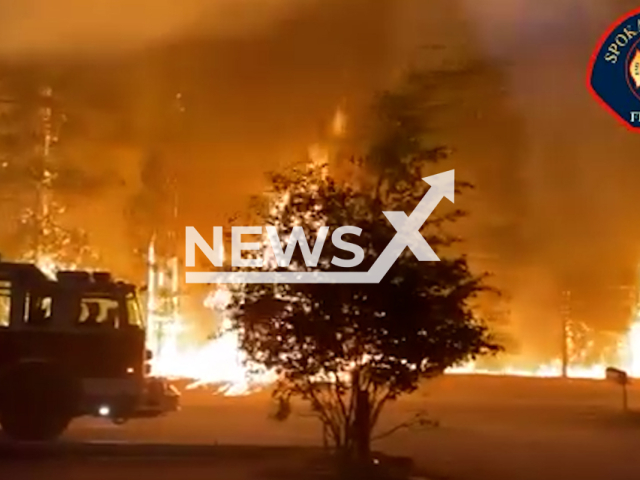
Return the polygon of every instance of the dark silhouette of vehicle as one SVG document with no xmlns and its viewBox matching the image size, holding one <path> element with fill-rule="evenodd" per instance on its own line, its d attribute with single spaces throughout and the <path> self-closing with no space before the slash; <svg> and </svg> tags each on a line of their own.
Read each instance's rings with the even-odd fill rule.
<svg viewBox="0 0 640 480">
<path fill-rule="evenodd" d="M 145 348 L 145 328 L 135 285 L 114 281 L 108 272 L 62 271 L 53 280 L 32 264 L 0 262 L 0 424 L 5 435 L 15 440 L 30 441 L 44 441 L 58 438 L 74 418 L 81 416 L 102 416 L 120 424 L 132 418 L 159 416 L 178 409 L 179 394 L 165 379 L 151 377 L 149 363 L 152 354 Z"/>
</svg>

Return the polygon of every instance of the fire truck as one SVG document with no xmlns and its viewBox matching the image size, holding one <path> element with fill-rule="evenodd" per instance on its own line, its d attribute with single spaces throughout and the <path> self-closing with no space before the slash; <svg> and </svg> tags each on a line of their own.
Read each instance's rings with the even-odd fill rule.
<svg viewBox="0 0 640 480">
<path fill-rule="evenodd" d="M 144 320 L 134 285 L 114 280 L 109 272 L 60 271 L 53 279 L 33 264 L 0 262 L 0 425 L 5 436 L 19 441 L 49 441 L 59 437 L 74 418 L 85 416 L 105 417 L 118 424 L 134 418 L 159 416 L 178 409 L 179 393 L 165 379 L 151 377 L 150 372 L 151 353 L 146 349 Z"/>
</svg>

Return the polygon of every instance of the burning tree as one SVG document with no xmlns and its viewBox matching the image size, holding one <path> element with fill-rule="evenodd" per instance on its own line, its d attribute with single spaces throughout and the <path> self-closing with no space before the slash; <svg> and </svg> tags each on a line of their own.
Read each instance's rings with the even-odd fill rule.
<svg viewBox="0 0 640 480">
<path fill-rule="evenodd" d="M 132 199 L 131 204 L 126 213 L 129 221 L 132 237 L 136 245 L 136 258 L 145 260 L 147 272 L 147 341 L 156 361 L 154 365 L 154 373 L 158 373 L 166 364 L 170 363 L 177 350 L 181 331 L 180 319 L 180 283 L 178 279 L 180 266 L 178 254 L 178 186 L 177 177 L 171 166 L 169 144 L 179 140 L 183 125 L 182 115 L 185 111 L 181 94 L 176 94 L 169 116 L 163 141 L 154 137 L 152 143 L 156 144 L 144 160 L 140 174 L 141 188 Z"/>
<path fill-rule="evenodd" d="M 0 153 L 2 173 L 0 180 L 5 196 L 1 199 L 16 221 L 16 226 L 7 241 L 10 250 L 20 259 L 35 262 L 48 272 L 62 265 L 69 268 L 79 264 L 87 264 L 96 260 L 96 254 L 89 246 L 86 233 L 80 229 L 70 228 L 64 225 L 61 217 L 67 208 L 60 202 L 57 194 L 72 191 L 84 190 L 86 177 L 78 170 L 62 164 L 56 154 L 55 147 L 58 143 L 62 127 L 67 119 L 51 87 L 42 87 L 37 95 L 22 91 L 12 96 L 4 95 L 2 99 L 2 113 L 0 123 Z"/>
<path fill-rule="evenodd" d="M 376 425 L 385 406 L 402 395 L 415 391 L 422 380 L 441 375 L 448 367 L 500 350 L 486 323 L 473 312 L 472 302 L 485 289 L 484 277 L 471 273 L 465 257 L 449 252 L 454 239 L 444 231 L 444 224 L 456 218 L 461 212 L 452 211 L 427 221 L 422 232 L 439 256 L 440 262 L 419 263 L 409 251 L 405 251 L 379 284 L 248 284 L 235 291 L 232 307 L 234 325 L 240 331 L 240 344 L 251 360 L 274 370 L 281 376 L 275 392 L 284 419 L 290 411 L 290 399 L 299 397 L 309 402 L 313 413 L 322 421 L 336 449 L 348 463 L 368 459 Z M 361 233 L 354 242 L 364 249 L 365 259 L 358 269 L 367 270 L 396 234 L 382 213 L 388 210 L 411 211 L 426 192 L 423 171 L 428 164 L 443 158 L 445 150 L 439 147 L 428 148 L 423 141 L 420 118 L 409 99 L 416 94 L 419 78 L 411 77 L 408 90 L 395 94 L 385 94 L 378 106 L 383 129 L 370 154 L 360 162 L 359 186 L 336 182 L 323 166 L 310 165 L 270 176 L 275 202 L 270 202 L 260 213 L 265 223 L 276 227 L 280 238 L 290 238 L 294 227 L 317 233 L 321 227 L 356 226 Z M 265 270 L 322 271 L 340 271 L 335 258 L 344 259 L 344 252 L 317 239 L 311 249 L 292 249 L 290 262 L 264 261 Z"/>
</svg>

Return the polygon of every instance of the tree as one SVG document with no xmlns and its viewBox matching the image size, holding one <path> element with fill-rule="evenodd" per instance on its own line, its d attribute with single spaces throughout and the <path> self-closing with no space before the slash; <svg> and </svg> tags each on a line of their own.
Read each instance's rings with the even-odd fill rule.
<svg viewBox="0 0 640 480">
<path fill-rule="evenodd" d="M 59 141 L 61 129 L 67 120 L 60 101 L 54 94 L 53 89 L 47 86 L 42 88 L 35 95 L 31 84 L 28 88 L 17 80 L 3 91 L 0 119 L 0 165 L 2 172 L 0 183 L 4 195 L 1 200 L 7 211 L 6 218 L 14 218 L 15 227 L 9 236 L 4 238 L 4 244 L 14 257 L 36 263 L 47 271 L 52 271 L 62 266 L 69 268 L 82 264 L 86 266 L 96 260 L 96 255 L 89 245 L 86 231 L 65 225 L 61 218 L 67 208 L 59 201 L 59 193 L 86 192 L 87 188 L 96 186 L 80 171 L 63 163 L 55 148 Z"/>
<path fill-rule="evenodd" d="M 471 273 L 466 258 L 449 251 L 455 239 L 445 233 L 444 226 L 463 212 L 448 211 L 446 215 L 428 220 L 423 228 L 423 234 L 440 257 L 440 262 L 420 263 L 406 250 L 379 284 L 244 284 L 233 291 L 232 320 L 249 359 L 276 371 L 281 378 L 274 392 L 284 418 L 290 410 L 289 399 L 299 397 L 310 402 L 312 411 L 324 424 L 336 449 L 347 462 L 368 460 L 374 429 L 385 406 L 391 401 L 418 388 L 421 381 L 441 374 L 448 367 L 500 349 L 486 323 L 473 312 L 473 301 L 485 290 L 484 277 Z M 409 101 L 415 90 L 410 89 L 399 94 L 388 93 L 382 96 L 376 110 L 381 127 L 368 155 L 356 162 L 360 180 L 357 185 L 338 183 L 322 166 L 310 165 L 271 175 L 272 194 L 259 212 L 265 224 L 275 226 L 281 238 L 287 238 L 297 226 L 308 232 L 318 232 L 321 227 L 357 226 L 362 231 L 355 242 L 364 249 L 365 259 L 358 269 L 367 270 L 396 233 L 382 214 L 387 210 L 410 211 L 425 192 L 427 186 L 421 179 L 426 166 L 445 157 L 446 151 L 441 147 L 430 147 L 414 102 Z M 301 249 L 294 250 L 289 265 L 278 265 L 273 260 L 263 263 L 266 270 L 323 271 L 340 271 L 331 261 L 333 257 L 344 258 L 344 252 L 330 244 L 324 245 L 314 265 L 306 267 Z M 421 78 L 411 75 L 407 85 L 417 85 Z M 261 253 L 268 259 L 268 249 Z"/>
<path fill-rule="evenodd" d="M 177 93 L 171 103 L 162 101 L 163 109 L 158 114 L 158 121 L 162 123 L 159 131 L 150 132 L 147 141 L 148 152 L 144 159 L 140 173 L 140 187 L 131 198 L 130 204 L 125 213 L 133 242 L 136 247 L 136 259 L 142 260 L 146 268 L 149 260 L 146 256 L 151 240 L 153 241 L 158 255 L 163 258 L 172 258 L 177 254 L 178 244 L 177 222 L 178 218 L 178 177 L 171 159 L 175 154 L 176 145 L 180 145 L 184 138 L 184 114 L 186 110 L 182 94 Z"/>
<path fill-rule="evenodd" d="M 172 174 L 169 170 L 167 158 L 154 151 L 145 158 L 141 170 L 141 189 L 132 197 L 131 206 L 126 212 L 133 239 L 138 251 L 136 252 L 140 258 L 144 258 L 150 242 L 154 237 L 161 237 L 157 243 L 161 245 L 164 255 L 174 255 L 174 251 L 167 252 L 167 242 L 173 246 L 167 237 L 175 231 L 175 223 L 174 212 L 176 201 L 176 185 Z"/>
<path fill-rule="evenodd" d="M 250 359 L 276 371 L 282 376 L 276 392 L 278 400 L 286 404 L 293 395 L 311 402 L 312 410 L 327 427 L 334 444 L 345 457 L 362 459 L 368 456 L 372 432 L 385 405 L 399 396 L 414 391 L 421 380 L 441 374 L 448 367 L 498 349 L 489 332 L 487 325 L 473 314 L 471 302 L 485 287 L 481 278 L 471 273 L 464 257 L 441 258 L 440 262 L 420 264 L 406 251 L 380 284 L 331 285 L 321 284 L 305 284 L 245 285 L 234 293 L 233 318 L 240 334 L 242 348 L 246 350 Z M 319 225 L 330 226 L 354 225 L 363 230 L 357 242 L 367 253 L 362 267 L 366 270 L 395 234 L 383 221 L 379 202 L 368 194 L 335 184 L 330 177 L 321 178 L 303 171 L 274 177 L 275 190 L 288 194 L 272 214 L 265 217 L 267 224 L 276 225 L 283 238 L 295 226 L 301 226 L 307 231 L 317 231 Z M 325 245 L 315 267 L 305 267 L 300 249 L 295 252 L 288 268 L 271 265 L 267 269 L 321 270 L 326 271 L 340 270 L 330 263 L 333 256 L 344 257 L 333 245 Z"/>
</svg>

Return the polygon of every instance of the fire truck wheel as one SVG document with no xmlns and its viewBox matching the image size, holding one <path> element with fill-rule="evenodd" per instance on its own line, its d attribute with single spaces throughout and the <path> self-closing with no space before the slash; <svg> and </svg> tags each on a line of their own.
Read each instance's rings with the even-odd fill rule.
<svg viewBox="0 0 640 480">
<path fill-rule="evenodd" d="M 0 384 L 0 422 L 3 432 L 12 439 L 22 441 L 48 441 L 57 439 L 66 429 L 71 420 L 78 412 L 80 390 L 76 382 L 60 368 L 45 362 L 31 362 L 17 365 L 4 375 Z"/>
</svg>

